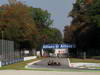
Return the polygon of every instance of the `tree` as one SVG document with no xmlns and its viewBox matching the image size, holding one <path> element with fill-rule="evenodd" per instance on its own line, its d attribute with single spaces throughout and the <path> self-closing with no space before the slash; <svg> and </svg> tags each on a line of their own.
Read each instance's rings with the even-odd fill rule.
<svg viewBox="0 0 100 75">
<path fill-rule="evenodd" d="M 99 47 L 97 46 L 99 46 L 97 42 L 99 40 L 99 36 L 96 34 L 99 34 L 100 35 L 98 32 L 99 32 L 99 28 L 100 28 L 99 26 L 100 22 L 99 17 L 100 19 L 99 15 L 100 9 L 99 11 L 100 5 L 100 1 L 98 0 L 94 1 L 96 0 L 77 0 L 73 7 L 72 11 L 71 11 L 70 15 L 73 19 L 71 24 L 70 27 L 71 28 L 71 27 L 75 27 L 75 29 L 74 31 L 73 29 L 69 31 L 72 32 L 74 37 L 72 40 L 75 44 L 76 44 L 77 48 L 76 50 L 79 55 L 81 51 L 82 52 L 85 52 L 83 51 L 87 52 L 88 57 L 89 56 L 93 56 L 94 54 L 96 55 L 100 55 L 97 53 L 99 50 L 96 52 L 96 51 Z"/>
<path fill-rule="evenodd" d="M 51 18 L 51 14 L 47 12 L 49 11 L 45 10 L 44 10 L 40 8 L 34 8 L 32 9 L 33 13 L 33 17 L 34 21 L 39 29 L 44 29 L 42 28 L 49 27 L 51 24 L 52 26 L 53 20 Z"/>
<path fill-rule="evenodd" d="M 36 8 L 30 7 L 25 4 L 18 2 L 10 4 L 5 4 L 0 6 L 0 31 L 2 31 L 2 29 L 4 33 L 4 37 L 3 38 L 8 40 L 12 40 L 21 44 L 20 46 L 21 48 L 25 47 L 33 49 L 31 48 L 38 48 L 42 46 L 44 42 L 47 43 L 61 43 L 62 41 L 62 36 L 60 31 L 59 30 L 55 28 L 53 28 L 49 27 L 53 24 L 53 20 L 51 18 L 51 14 L 46 10 L 44 10 L 40 8 Z M 1 39 L 1 34 L 0 37 Z"/>
<path fill-rule="evenodd" d="M 18 3 L 11 5 L 6 5 L 8 4 L 0 6 L 0 10 L 1 8 L 0 13 L 0 28 L 1 32 L 3 28 L 4 29 L 3 32 L 4 30 L 4 35 L 3 39 L 12 40 L 19 43 L 21 42 L 28 41 L 31 43 L 31 48 L 35 48 L 36 47 L 34 43 L 34 42 L 38 40 L 38 32 L 36 26 L 32 17 L 32 12 L 30 12 L 30 7 L 27 7 L 29 6 L 23 4 L 19 2 Z M 1 34 L 0 36 L 1 38 Z"/>
<path fill-rule="evenodd" d="M 55 44 L 62 43 L 62 35 L 60 31 L 58 29 L 54 28 L 48 28 L 43 30 L 43 35 L 45 35 L 46 36 L 45 43 L 49 44 L 52 43 L 50 44 Z"/>
<path fill-rule="evenodd" d="M 5 30 L 5 32 L 7 28 L 7 31 L 9 29 L 10 30 L 14 30 L 13 32 L 18 33 L 20 34 L 18 34 L 20 38 L 21 37 L 23 39 L 29 39 L 27 38 L 31 39 L 33 37 L 29 35 L 33 35 L 33 31 L 35 33 L 36 32 L 36 28 L 30 13 L 29 11 L 29 7 L 28 7 L 23 4 L 19 3 L 16 5 L 11 5 L 13 6 L 7 5 L 1 6 L 1 9 L 3 9 L 1 12 L 3 13 L 0 13 L 2 17 L 0 17 L 1 22 L 0 20 L 1 24 L 0 22 L 1 26 L 5 25 L 7 27 Z M 17 39 L 19 38 L 15 36 L 18 36 L 16 35 L 11 34 L 17 38 Z M 11 37 L 10 33 L 9 36 Z M 8 33 L 10 32 L 7 32 L 7 34 Z M 13 29 L 15 28 L 15 30 Z M 19 30 L 16 30 L 17 29 Z M 17 31 L 19 32 L 16 32 Z"/>
<path fill-rule="evenodd" d="M 15 4 L 16 4 L 16 0 L 8 0 L 8 1 L 10 5 Z"/>
<path fill-rule="evenodd" d="M 60 31 L 59 30 L 55 28 L 53 28 L 49 27 L 53 24 L 53 20 L 51 18 L 51 14 L 47 12 L 49 11 L 45 10 L 44 10 L 40 8 L 32 8 L 31 11 L 33 11 L 33 19 L 35 23 L 37 28 L 38 28 L 38 31 L 40 35 L 40 39 L 41 43 L 45 43 L 43 42 L 48 43 L 57 43 L 62 40 L 62 36 Z M 61 37 L 56 37 L 56 36 L 60 36 Z M 54 39 L 55 39 L 55 40 L 54 41 Z M 58 39 L 59 39 L 59 40 L 58 41 Z"/>
</svg>

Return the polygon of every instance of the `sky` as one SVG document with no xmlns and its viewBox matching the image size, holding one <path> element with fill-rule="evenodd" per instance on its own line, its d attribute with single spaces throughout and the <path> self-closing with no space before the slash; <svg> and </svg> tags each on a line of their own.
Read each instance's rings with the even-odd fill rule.
<svg viewBox="0 0 100 75">
<path fill-rule="evenodd" d="M 41 8 L 45 10 L 48 10 L 49 13 L 51 13 L 51 18 L 55 21 L 53 23 L 53 27 L 54 27 L 58 28 L 63 34 L 64 28 L 64 26 L 69 25 L 70 25 L 71 19 L 72 18 L 68 17 L 69 14 L 72 9 L 73 5 L 73 3 L 76 1 L 74 0 L 16 0 L 19 1 L 24 2 L 24 3 L 29 5 L 30 6 L 36 7 L 37 8 Z M 0 0 L 0 4 L 2 4 L 7 3 L 8 0 Z"/>
</svg>

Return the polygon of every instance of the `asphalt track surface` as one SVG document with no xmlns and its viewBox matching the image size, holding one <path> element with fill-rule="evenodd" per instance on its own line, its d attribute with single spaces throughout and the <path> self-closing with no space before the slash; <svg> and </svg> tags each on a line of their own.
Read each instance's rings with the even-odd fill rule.
<svg viewBox="0 0 100 75">
<path fill-rule="evenodd" d="M 28 68 L 37 68 L 42 69 L 40 68 L 45 69 L 68 69 L 69 67 L 68 68 L 68 63 L 67 58 L 46 58 L 38 62 L 28 66 Z M 60 62 L 61 65 L 57 65 L 59 66 L 56 65 L 52 65 L 54 66 L 50 65 L 48 67 L 48 63 L 51 59 L 51 62 L 53 60 L 55 62 Z"/>
<path fill-rule="evenodd" d="M 80 71 L 85 72 L 83 71 L 90 72 L 88 71 L 92 72 L 96 71 L 100 72 L 99 68 L 98 70 L 96 69 L 88 69 L 86 68 L 82 69 L 84 68 L 80 69 L 76 68 L 71 68 L 68 66 L 68 62 L 67 58 L 46 58 L 41 60 L 40 61 L 35 63 L 33 62 L 35 64 L 27 65 L 28 70 L 29 69 L 37 69 L 44 70 L 42 69 L 47 70 L 57 70 L 62 71 L 60 70 L 67 71 L 75 71 L 73 72 L 77 71 L 75 72 L 79 71 L 80 73 Z M 56 66 L 52 65 L 54 66 L 48 66 L 48 64 L 49 60 L 53 60 L 55 62 L 60 62 L 62 64 L 59 66 L 54 65 Z"/>
</svg>

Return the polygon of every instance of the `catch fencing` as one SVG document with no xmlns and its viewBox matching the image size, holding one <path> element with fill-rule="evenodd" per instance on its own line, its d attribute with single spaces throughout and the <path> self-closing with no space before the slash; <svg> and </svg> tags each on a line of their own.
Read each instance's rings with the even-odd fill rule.
<svg viewBox="0 0 100 75">
<path fill-rule="evenodd" d="M 9 64 L 13 64 L 17 62 L 23 61 L 23 58 L 22 53 L 24 53 L 20 50 L 15 48 L 14 41 L 4 40 L 0 40 L 0 66 L 4 66 Z"/>
</svg>

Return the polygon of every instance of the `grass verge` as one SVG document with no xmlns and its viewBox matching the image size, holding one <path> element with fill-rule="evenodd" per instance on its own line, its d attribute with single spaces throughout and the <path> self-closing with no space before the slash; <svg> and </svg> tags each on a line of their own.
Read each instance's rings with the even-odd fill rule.
<svg viewBox="0 0 100 75">
<path fill-rule="evenodd" d="M 79 58 L 70 58 L 70 61 L 71 63 L 97 63 L 97 64 L 100 63 L 100 60 L 97 60 L 97 59 L 79 59 Z M 97 70 L 98 71 L 100 72 L 100 67 L 91 67 L 91 68 L 99 69 Z M 92 70 L 92 71 L 96 71 L 96 70 Z M 91 70 L 90 71 L 91 71 Z"/>
<path fill-rule="evenodd" d="M 39 68 L 41 69 L 34 69 L 36 68 L 32 69 L 26 69 L 25 66 L 29 63 L 42 59 L 44 58 L 37 58 L 39 59 L 35 59 L 21 62 L 14 64 L 13 64 L 6 66 L 1 67 L 0 70 L 30 70 L 34 71 L 32 70 L 37 71 L 52 71 L 65 72 L 100 72 L 99 70 L 85 70 L 75 69 L 71 69 L 69 68 L 65 70 L 61 69 L 45 69 Z M 76 61 L 77 60 L 78 62 L 79 59 L 71 58 L 72 61 L 74 59 Z"/>
<path fill-rule="evenodd" d="M 26 61 L 24 61 L 17 63 L 5 66 L 1 67 L 0 70 L 26 70 L 25 67 L 27 64 L 41 59 L 43 58 L 39 58 L 35 59 Z"/>
<path fill-rule="evenodd" d="M 70 58 L 70 62 L 73 63 L 79 62 L 88 63 L 100 63 L 100 60 L 92 59 L 82 59 L 74 58 Z"/>
</svg>

